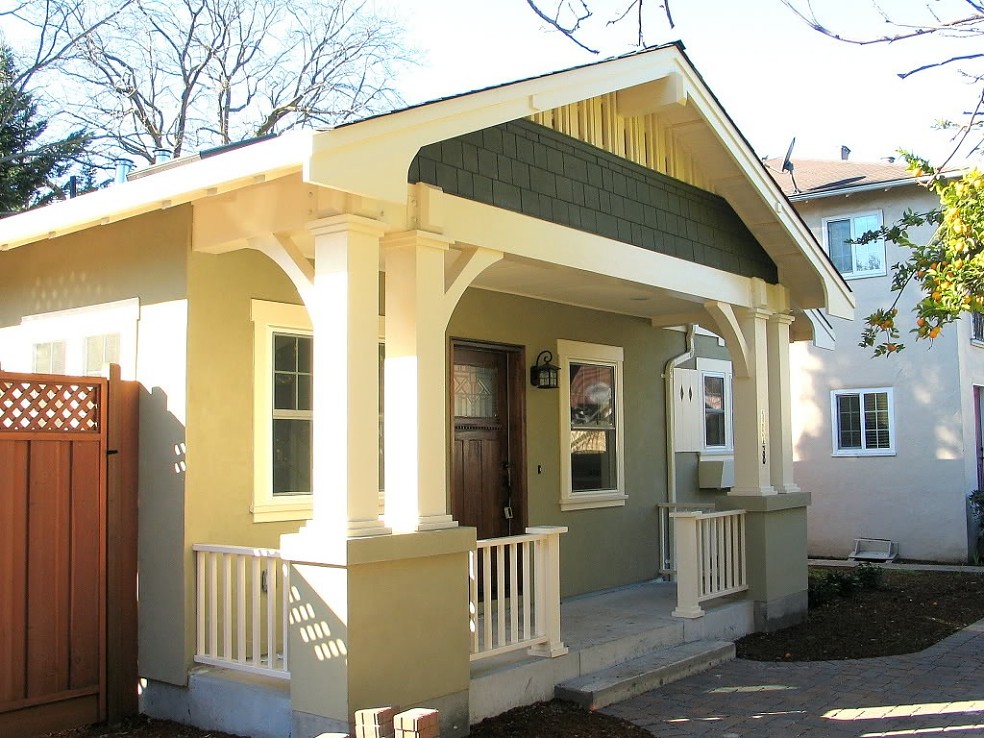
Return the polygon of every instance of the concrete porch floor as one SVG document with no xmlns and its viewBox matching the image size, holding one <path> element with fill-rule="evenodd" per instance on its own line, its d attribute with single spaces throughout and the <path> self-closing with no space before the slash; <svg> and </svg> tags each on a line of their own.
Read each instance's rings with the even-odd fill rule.
<svg viewBox="0 0 984 738">
<path fill-rule="evenodd" d="M 470 720 L 472 724 L 515 707 L 553 698 L 555 686 L 559 683 L 625 662 L 660 649 L 700 640 L 734 640 L 753 631 L 753 603 L 742 599 L 726 598 L 704 604 L 706 615 L 692 620 L 673 617 L 671 613 L 676 605 L 676 585 L 671 583 L 653 581 L 567 599 L 561 602 L 561 634 L 569 653 L 552 659 L 527 655 L 524 650 L 471 662 Z"/>
</svg>

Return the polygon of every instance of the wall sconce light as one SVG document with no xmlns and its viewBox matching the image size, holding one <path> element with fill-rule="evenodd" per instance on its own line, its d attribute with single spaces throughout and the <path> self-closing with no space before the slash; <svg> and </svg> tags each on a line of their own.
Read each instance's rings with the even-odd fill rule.
<svg viewBox="0 0 984 738">
<path fill-rule="evenodd" d="M 530 369 L 530 381 L 533 386 L 542 389 L 557 389 L 559 386 L 559 374 L 560 368 L 551 363 L 553 357 L 551 352 L 546 350 L 540 352 L 534 365 Z"/>
</svg>

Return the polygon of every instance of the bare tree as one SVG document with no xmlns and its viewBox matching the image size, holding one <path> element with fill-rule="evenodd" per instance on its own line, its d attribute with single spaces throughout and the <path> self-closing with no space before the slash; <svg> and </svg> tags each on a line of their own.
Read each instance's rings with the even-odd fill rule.
<svg viewBox="0 0 984 738">
<path fill-rule="evenodd" d="M 581 48 L 595 54 L 600 53 L 584 39 L 594 30 L 624 23 L 631 24 L 635 33 L 635 45 L 641 48 L 646 46 L 644 30 L 651 15 L 655 14 L 658 20 L 665 20 L 671 30 L 674 26 L 669 0 L 591 0 L 526 0 L 527 4 L 538 17 L 552 29 L 560 32 Z"/>
<path fill-rule="evenodd" d="M 400 100 L 391 85 L 397 70 L 413 56 L 403 48 L 400 29 L 390 20 L 366 13 L 363 2 L 332 0 L 118 0 L 112 14 L 87 24 L 70 14 L 72 33 L 59 32 L 67 42 L 54 49 L 48 40 L 56 29 L 43 17 L 33 16 L 37 44 L 51 59 L 42 67 L 48 87 L 77 124 L 92 132 L 106 150 L 121 149 L 131 156 L 153 161 L 156 149 L 167 149 L 175 155 L 286 130 L 301 125 L 333 125 L 393 107 Z"/>
</svg>

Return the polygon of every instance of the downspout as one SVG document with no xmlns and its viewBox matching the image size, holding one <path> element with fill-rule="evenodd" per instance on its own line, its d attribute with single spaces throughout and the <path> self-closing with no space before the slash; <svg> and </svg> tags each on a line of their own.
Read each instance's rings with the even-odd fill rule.
<svg viewBox="0 0 984 738">
<path fill-rule="evenodd" d="M 666 448 L 667 486 L 667 503 L 676 503 L 676 479 L 675 446 L 674 442 L 675 410 L 674 393 L 675 395 L 674 369 L 696 356 L 695 342 L 696 324 L 690 324 L 687 329 L 686 338 L 687 351 L 668 360 L 665 366 L 663 375 L 665 388 Z"/>
</svg>

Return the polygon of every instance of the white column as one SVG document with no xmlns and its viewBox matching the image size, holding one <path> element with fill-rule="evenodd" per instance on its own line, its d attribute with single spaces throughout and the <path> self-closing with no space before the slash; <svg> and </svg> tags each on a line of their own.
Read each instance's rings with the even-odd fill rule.
<svg viewBox="0 0 984 738">
<path fill-rule="evenodd" d="M 281 543 L 291 548 L 291 558 L 302 560 L 317 553 L 340 555 L 347 538 L 388 533 L 378 516 L 378 385 L 379 241 L 384 229 L 377 221 L 347 214 L 324 219 L 308 224 L 314 239 L 315 263 L 313 296 L 308 306 L 314 331 L 313 350 L 313 517 L 296 537 L 284 536 Z M 294 549 L 300 545 L 304 553 Z"/>
<path fill-rule="evenodd" d="M 445 327 L 445 257 L 451 241 L 439 235 L 422 231 L 410 231 L 384 237 L 386 314 L 385 331 L 384 434 L 386 523 L 397 531 L 430 530 L 457 526 L 447 509 L 447 369 Z"/>
<path fill-rule="evenodd" d="M 535 562 L 536 610 L 535 614 L 537 631 L 547 636 L 547 641 L 528 650 L 529 655 L 543 656 L 553 658 L 567 654 L 569 650 L 561 640 L 560 589 L 560 535 L 567 533 L 569 528 L 560 526 L 527 527 L 526 534 L 545 536 L 537 542 Z"/>
<path fill-rule="evenodd" d="M 675 580 L 677 587 L 677 605 L 671 614 L 675 617 L 692 619 L 702 617 L 704 612 L 699 603 L 699 583 L 700 571 L 699 562 L 700 550 L 698 539 L 699 512 L 681 512 L 670 512 L 670 517 L 673 529 Z"/>
<path fill-rule="evenodd" d="M 791 393 L 789 347 L 790 326 L 794 319 L 790 314 L 776 313 L 769 318 L 767 326 L 768 356 L 768 372 L 772 386 L 769 394 L 770 410 L 771 483 L 778 493 L 795 493 L 801 491 L 794 482 L 791 407 Z"/>
<path fill-rule="evenodd" d="M 767 321 L 773 312 L 754 308 L 735 311 L 746 348 L 747 373 L 736 371 L 733 381 L 734 403 L 734 431 L 735 483 L 729 493 L 733 495 L 771 495 L 777 493 L 771 484 L 771 458 L 769 422 L 770 393 L 767 348 Z"/>
</svg>

